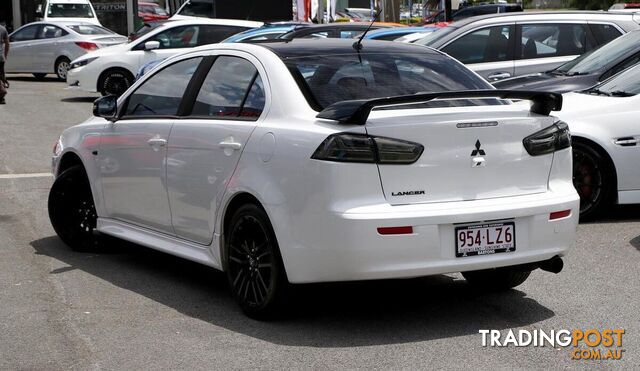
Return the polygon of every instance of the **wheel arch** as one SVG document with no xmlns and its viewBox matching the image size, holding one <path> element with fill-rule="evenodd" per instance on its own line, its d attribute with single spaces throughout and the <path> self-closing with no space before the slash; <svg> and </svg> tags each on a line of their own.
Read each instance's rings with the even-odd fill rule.
<svg viewBox="0 0 640 371">
<path fill-rule="evenodd" d="M 605 148 L 593 139 L 578 135 L 572 135 L 572 141 L 577 142 L 590 147 L 596 151 L 601 154 L 606 161 L 610 171 L 612 171 L 613 187 L 613 191 L 614 201 L 617 205 L 618 199 L 618 179 L 617 170 L 614 162 L 611 156 Z"/>
<path fill-rule="evenodd" d="M 77 165 L 82 166 L 85 172 L 87 171 L 81 158 L 79 155 L 72 151 L 67 151 L 69 152 L 64 153 L 61 158 L 57 169 L 56 177 L 63 172 L 68 169 L 72 167 Z"/>
<path fill-rule="evenodd" d="M 219 247 L 220 251 L 219 251 L 222 270 L 226 272 L 227 264 L 225 250 L 225 236 L 232 218 L 236 210 L 237 210 L 244 205 L 249 204 L 254 204 L 266 211 L 264 207 L 257 197 L 246 191 L 242 191 L 234 195 L 229 199 L 224 208 L 221 220 L 220 238 Z"/>
</svg>

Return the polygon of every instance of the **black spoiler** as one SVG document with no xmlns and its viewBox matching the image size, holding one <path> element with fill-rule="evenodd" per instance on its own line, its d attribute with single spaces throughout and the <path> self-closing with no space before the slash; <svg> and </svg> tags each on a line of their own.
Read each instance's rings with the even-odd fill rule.
<svg viewBox="0 0 640 371">
<path fill-rule="evenodd" d="M 550 111 L 559 111 L 562 107 L 562 95 L 557 93 L 536 91 L 496 90 L 472 90 L 468 91 L 456 91 L 432 93 L 420 93 L 412 95 L 396 96 L 371 99 L 341 101 L 333 104 L 327 107 L 315 117 L 325 119 L 334 120 L 344 124 L 349 124 L 364 125 L 372 109 L 379 106 L 395 105 L 427 102 L 436 99 L 492 98 L 512 99 L 523 100 L 529 100 L 533 102 L 530 109 L 532 113 L 544 115 L 549 115 Z"/>
</svg>

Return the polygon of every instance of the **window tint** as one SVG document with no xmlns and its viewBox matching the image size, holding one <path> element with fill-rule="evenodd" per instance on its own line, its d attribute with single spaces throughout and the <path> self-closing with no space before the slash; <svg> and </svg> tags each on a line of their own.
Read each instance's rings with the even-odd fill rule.
<svg viewBox="0 0 640 371">
<path fill-rule="evenodd" d="M 465 64 L 480 63 L 486 62 L 505 61 L 511 59 L 511 44 L 510 42 L 513 38 L 513 26 L 496 26 L 478 30 L 464 36 L 454 41 L 441 50 Z"/>
<path fill-rule="evenodd" d="M 246 60 L 241 58 L 228 56 L 222 56 L 217 59 L 207 75 L 196 99 L 192 112 L 192 116 L 217 118 L 236 117 L 240 115 L 243 102 L 255 77 L 257 72 L 254 66 Z"/>
<path fill-rule="evenodd" d="M 436 92 L 453 90 L 484 89 L 490 88 L 489 84 L 462 66 L 443 56 L 430 54 L 395 54 L 381 53 L 369 54 L 363 53 L 359 56 L 353 54 L 297 57 L 284 60 L 312 107 L 319 110 L 339 101 L 414 94 L 420 92 Z"/>
<path fill-rule="evenodd" d="M 257 119 L 263 111 L 265 103 L 265 96 L 263 83 L 259 75 L 256 73 L 256 79 L 252 85 L 243 107 L 240 114 L 240 117 L 254 118 Z"/>
<path fill-rule="evenodd" d="M 147 41 L 158 41 L 160 44 L 160 49 L 184 48 L 197 46 L 197 42 L 199 26 L 187 26 L 175 27 L 160 33 L 148 39 Z M 144 46 L 144 41 L 135 48 L 141 50 Z"/>
<path fill-rule="evenodd" d="M 86 18 L 93 18 L 94 16 L 90 4 L 85 4 L 71 3 L 69 4 L 50 4 L 47 14 L 47 16 L 52 18 L 59 17 Z"/>
<path fill-rule="evenodd" d="M 68 25 L 67 27 L 71 28 L 74 31 L 82 35 L 113 35 L 113 32 L 105 28 L 99 26 L 93 25 Z"/>
<path fill-rule="evenodd" d="M 602 24 L 590 24 L 589 28 L 590 27 L 597 41 L 598 45 L 604 44 L 615 39 L 621 35 L 620 31 L 612 25 Z"/>
<path fill-rule="evenodd" d="M 125 112 L 125 116 L 173 116 L 177 115 L 180 103 L 187 86 L 192 76 L 195 72 L 202 58 L 198 57 L 178 62 L 165 68 L 150 78 L 139 87 L 129 98 Z"/>
<path fill-rule="evenodd" d="M 522 30 L 521 49 L 520 58 L 525 59 L 577 55 L 583 54 L 586 50 L 586 30 L 585 25 L 575 24 L 535 24 L 531 25 L 523 25 Z"/>
<path fill-rule="evenodd" d="M 11 41 L 25 41 L 32 40 L 36 38 L 36 34 L 40 26 L 36 25 L 32 25 L 34 26 L 29 26 L 22 29 L 13 34 L 11 38 Z"/>
<path fill-rule="evenodd" d="M 42 39 L 57 38 L 68 34 L 67 32 L 58 27 L 51 25 L 43 25 L 45 26 L 41 27 L 38 33 L 38 38 Z"/>
<path fill-rule="evenodd" d="M 352 38 L 362 33 L 362 30 L 341 30 L 340 33 L 340 38 Z"/>
<path fill-rule="evenodd" d="M 219 25 L 221 26 L 217 26 L 199 26 L 200 31 L 196 41 L 197 46 L 215 43 L 218 43 L 223 40 L 233 35 L 249 29 L 247 27 L 229 26 Z"/>
<path fill-rule="evenodd" d="M 625 60 L 613 67 L 602 75 L 598 80 L 602 81 L 626 69 L 639 63 L 640 63 L 640 53 L 639 53 Z"/>
</svg>

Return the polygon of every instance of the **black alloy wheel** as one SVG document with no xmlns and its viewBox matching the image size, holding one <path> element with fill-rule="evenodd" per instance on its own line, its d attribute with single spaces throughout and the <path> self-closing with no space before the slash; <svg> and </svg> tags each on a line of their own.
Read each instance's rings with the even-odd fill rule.
<svg viewBox="0 0 640 371">
<path fill-rule="evenodd" d="M 600 153 L 589 146 L 579 142 L 573 142 L 573 184 L 580 197 L 580 215 L 583 220 L 590 219 L 602 213 L 607 206 L 610 200 L 612 184 L 610 180 L 613 175 L 604 158 Z"/>
<path fill-rule="evenodd" d="M 104 96 L 111 95 L 120 96 L 131 86 L 133 82 L 133 78 L 131 78 L 127 72 L 121 71 L 112 71 L 107 73 L 101 80 L 100 89 L 100 93 Z"/>
<path fill-rule="evenodd" d="M 230 222 L 226 240 L 226 253 L 227 275 L 230 287 L 234 297 L 244 312 L 249 316 L 256 319 L 268 319 L 275 316 L 283 301 L 288 283 L 273 230 L 266 214 L 263 209 L 256 205 L 249 204 L 243 206 L 236 211 Z"/>
<path fill-rule="evenodd" d="M 98 248 L 99 240 L 96 229 L 97 215 L 88 179 L 82 166 L 73 166 L 58 176 L 51 189 L 48 200 L 48 210 L 51 223 L 58 236 L 72 249 L 76 251 L 93 251 Z"/>
</svg>

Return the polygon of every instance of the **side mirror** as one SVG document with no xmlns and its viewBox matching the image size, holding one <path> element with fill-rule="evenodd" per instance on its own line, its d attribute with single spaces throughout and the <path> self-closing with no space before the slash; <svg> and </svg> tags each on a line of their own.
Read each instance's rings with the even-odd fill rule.
<svg viewBox="0 0 640 371">
<path fill-rule="evenodd" d="M 144 44 L 144 50 L 148 51 L 158 49 L 160 48 L 160 42 L 156 41 L 149 41 Z"/>
<path fill-rule="evenodd" d="M 113 95 L 110 95 L 99 98 L 93 102 L 93 115 L 97 117 L 101 117 L 109 120 L 114 122 L 117 112 L 117 96 Z"/>
</svg>

